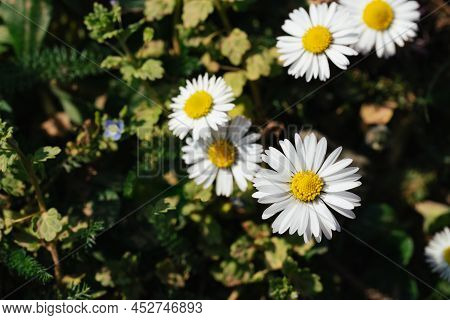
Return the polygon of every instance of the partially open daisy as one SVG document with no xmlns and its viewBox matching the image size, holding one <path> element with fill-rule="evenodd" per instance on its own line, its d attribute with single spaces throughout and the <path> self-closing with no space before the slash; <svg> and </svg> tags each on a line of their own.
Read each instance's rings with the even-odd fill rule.
<svg viewBox="0 0 450 320">
<path fill-rule="evenodd" d="M 240 190 L 244 191 L 247 187 L 247 181 L 252 181 L 261 161 L 262 145 L 254 143 L 260 138 L 259 134 L 253 133 L 247 134 L 251 125 L 250 121 L 243 117 L 236 117 L 226 126 L 219 127 L 217 131 L 213 131 L 210 137 L 202 138 L 195 140 L 190 138 L 186 139 L 187 145 L 182 148 L 184 162 L 189 165 L 188 172 L 190 178 L 195 180 L 196 184 L 202 184 L 206 189 L 216 181 L 216 195 L 230 196 L 233 190 L 233 178 Z"/>
<path fill-rule="evenodd" d="M 277 47 L 285 67 L 290 66 L 287 73 L 297 78 L 305 76 L 308 82 L 313 78 L 318 78 L 323 81 L 327 80 L 330 76 L 329 58 L 337 67 L 345 70 L 350 63 L 346 56 L 357 55 L 357 52 L 348 46 L 357 42 L 358 38 L 353 25 L 348 18 L 348 13 L 335 3 L 332 4 L 310 5 L 308 14 L 305 9 L 301 8 L 295 10 L 289 15 L 290 19 L 286 20 L 282 28 L 290 36 L 284 36 L 278 37 Z"/>
<path fill-rule="evenodd" d="M 433 239 L 429 243 L 425 250 L 426 259 L 431 266 L 433 271 L 439 273 L 441 276 L 443 278 L 450 282 L 450 228 L 446 227 L 444 230 L 434 235 Z"/>
<path fill-rule="evenodd" d="M 389 57 L 395 55 L 396 51 L 396 44 L 400 47 L 404 46 L 405 42 L 414 38 L 418 29 L 416 21 L 420 18 L 420 14 L 418 10 L 419 6 L 418 2 L 405 0 L 340 0 L 341 4 L 348 10 L 353 19 L 357 24 L 357 29 L 360 34 L 360 38 L 355 47 L 360 53 L 369 53 L 374 47 L 378 57 Z"/>
<path fill-rule="evenodd" d="M 235 105 L 232 103 L 234 99 L 232 90 L 221 77 L 212 76 L 210 79 L 207 73 L 203 77 L 199 75 L 198 79 L 193 79 L 191 83 L 188 79 L 186 87 L 180 87 L 180 94 L 174 98 L 171 107 L 174 111 L 170 115 L 169 128 L 175 135 L 183 139 L 191 132 L 195 141 L 201 136 L 209 137 L 211 129 L 218 130 L 218 126 L 226 124 L 228 120 L 227 112 L 233 109 Z"/>
<path fill-rule="evenodd" d="M 298 233 L 307 242 L 313 237 L 320 243 L 323 233 L 327 239 L 332 239 L 332 231 L 340 231 L 340 226 L 330 210 L 331 209 L 350 219 L 356 218 L 353 212 L 354 207 L 360 206 L 360 197 L 347 191 L 361 185 L 358 180 L 362 177 L 356 173 L 359 169 L 355 167 L 347 167 L 352 163 L 352 159 L 337 160 L 342 150 L 341 146 L 335 150 L 325 159 L 327 147 L 327 140 L 323 137 L 318 143 L 315 134 L 307 135 L 303 142 L 299 134 L 295 135 L 295 146 L 288 140 L 280 141 L 283 153 L 272 147 L 261 157 L 272 169 L 261 169 L 257 174 L 254 180 L 254 185 L 258 191 L 252 196 L 263 204 L 271 204 L 262 214 L 262 219 L 267 219 L 281 212 L 272 224 L 273 232 L 281 234 L 289 230 L 290 234 Z"/>
</svg>

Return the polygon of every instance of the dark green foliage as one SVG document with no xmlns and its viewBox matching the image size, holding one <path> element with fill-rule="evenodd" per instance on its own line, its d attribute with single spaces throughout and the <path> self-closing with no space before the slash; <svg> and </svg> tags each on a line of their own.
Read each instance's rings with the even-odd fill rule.
<svg viewBox="0 0 450 320">
<path fill-rule="evenodd" d="M 53 279 L 53 276 L 47 272 L 47 269 L 45 268 L 37 261 L 32 257 L 26 253 L 25 249 L 17 249 L 11 248 L 4 243 L 0 248 L 0 261 L 12 272 L 17 274 L 17 275 L 26 279 L 36 279 L 44 284 L 48 282 Z"/>
<path fill-rule="evenodd" d="M 103 72 L 99 65 L 103 58 L 103 56 L 100 50 L 85 50 L 79 51 L 75 49 L 64 46 L 58 46 L 60 47 L 46 48 L 38 52 L 33 53 L 24 57 L 20 62 L 23 67 L 30 72 L 34 73 L 37 78 L 42 81 L 46 81 L 55 80 L 61 83 L 67 83 Z"/>
</svg>

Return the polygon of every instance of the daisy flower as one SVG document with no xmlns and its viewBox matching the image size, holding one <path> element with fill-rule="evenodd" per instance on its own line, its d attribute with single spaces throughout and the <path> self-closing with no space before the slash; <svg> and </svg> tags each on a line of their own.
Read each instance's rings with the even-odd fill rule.
<svg viewBox="0 0 450 320">
<path fill-rule="evenodd" d="M 124 122 L 121 120 L 106 120 L 104 123 L 104 132 L 103 134 L 104 138 L 113 140 L 114 141 L 118 141 L 121 137 L 124 131 Z"/>
<path fill-rule="evenodd" d="M 190 81 L 188 79 L 186 87 L 180 87 L 180 94 L 174 98 L 171 106 L 173 113 L 169 115 L 169 129 L 177 136 L 183 139 L 191 132 L 195 141 L 201 136 L 209 137 L 211 129 L 217 131 L 219 125 L 225 125 L 228 121 L 228 117 L 227 112 L 233 109 L 235 105 L 232 103 L 234 99 L 232 90 L 225 82 L 222 77 L 213 76 L 209 78 L 208 73 Z"/>
<path fill-rule="evenodd" d="M 252 122 L 243 117 L 235 117 L 228 126 L 219 127 L 217 131 L 212 131 L 211 137 L 201 138 L 195 141 L 191 138 L 187 138 L 187 145 L 182 148 L 183 155 L 183 159 L 188 166 L 189 177 L 194 180 L 197 184 L 203 184 L 204 188 L 208 188 L 216 180 L 216 195 L 230 196 L 233 190 L 233 179 L 241 191 L 247 190 L 247 181 L 251 181 L 254 177 L 255 172 L 261 167 L 257 164 L 261 162 L 262 145 L 254 143 L 260 138 L 259 134 L 253 133 L 247 134 Z"/>
<path fill-rule="evenodd" d="M 374 47 L 378 57 L 389 57 L 395 55 L 396 51 L 396 45 L 403 47 L 406 41 L 413 39 L 416 35 L 418 28 L 416 21 L 420 18 L 420 14 L 418 10 L 419 6 L 418 2 L 405 0 L 340 0 L 341 4 L 346 8 L 357 24 L 357 30 L 360 34 L 359 40 L 354 47 L 361 53 L 369 53 Z"/>
<path fill-rule="evenodd" d="M 285 67 L 290 66 L 287 73 L 297 78 L 305 76 L 308 83 L 313 77 L 314 79 L 318 78 L 323 81 L 327 80 L 330 76 L 330 69 L 328 59 L 339 68 L 345 70 L 350 63 L 346 56 L 358 55 L 358 53 L 348 46 L 358 42 L 358 35 L 355 31 L 354 26 L 348 18 L 348 13 L 335 3 L 332 4 L 310 5 L 308 14 L 305 9 L 301 8 L 297 9 L 290 13 L 289 18 L 281 28 L 290 35 L 278 37 L 277 47 Z"/>
<path fill-rule="evenodd" d="M 360 206 L 360 197 L 347 191 L 361 185 L 358 180 L 362 177 L 356 173 L 359 169 L 355 167 L 347 167 L 352 163 L 352 159 L 337 160 L 342 150 L 341 146 L 337 148 L 325 159 L 327 147 L 327 140 L 323 137 L 318 143 L 315 134 L 307 135 L 303 142 L 300 135 L 295 134 L 295 146 L 288 140 L 280 141 L 283 153 L 272 147 L 262 155 L 262 160 L 268 164 L 272 169 L 261 169 L 257 174 L 254 180 L 254 186 L 258 191 L 252 195 L 262 204 L 271 204 L 262 214 L 262 219 L 268 219 L 280 212 L 272 225 L 273 232 L 281 234 L 289 230 L 289 234 L 298 233 L 307 242 L 314 237 L 318 243 L 322 240 L 322 232 L 328 240 L 332 238 L 332 231 L 340 231 L 340 226 L 330 209 L 331 209 L 348 218 L 355 219 L 353 208 Z"/>
<path fill-rule="evenodd" d="M 445 279 L 450 282 L 450 230 L 447 226 L 444 230 L 434 235 L 433 239 L 429 243 L 425 250 L 426 259 L 431 266 L 434 272 L 440 273 L 441 277 Z"/>
</svg>

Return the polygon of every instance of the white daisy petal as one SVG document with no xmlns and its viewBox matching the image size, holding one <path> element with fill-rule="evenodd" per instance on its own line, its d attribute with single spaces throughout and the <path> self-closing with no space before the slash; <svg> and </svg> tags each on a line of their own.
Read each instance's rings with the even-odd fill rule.
<svg viewBox="0 0 450 320">
<path fill-rule="evenodd" d="M 324 82 L 330 78 L 330 70 L 328 62 L 328 58 L 341 69 L 345 69 L 349 63 L 345 56 L 348 55 L 355 55 L 358 53 L 348 46 L 353 44 L 358 41 L 358 36 L 354 31 L 354 22 L 347 18 L 347 14 L 340 6 L 335 3 L 316 5 L 312 3 L 309 7 L 309 13 L 303 8 L 297 9 L 289 14 L 289 18 L 284 23 L 281 29 L 290 36 L 282 36 L 278 37 L 276 46 L 279 52 L 284 67 L 288 67 L 288 74 L 294 76 L 295 78 L 304 77 L 307 82 L 317 78 Z"/>
<path fill-rule="evenodd" d="M 396 54 L 396 45 L 403 47 L 405 42 L 410 40 L 416 36 L 417 26 L 416 22 L 420 19 L 419 4 L 415 1 L 404 0 L 398 1 L 394 1 L 388 0 L 384 1 L 376 0 L 367 0 L 362 2 L 358 2 L 359 5 L 355 5 L 355 2 L 350 0 L 341 0 L 341 4 L 348 13 L 360 34 L 359 40 L 354 47 L 359 51 L 363 53 L 368 53 L 375 49 L 378 57 L 383 57 L 387 58 Z"/>
<path fill-rule="evenodd" d="M 426 259 L 430 266 L 433 272 L 439 273 L 442 278 L 450 282 L 450 228 L 446 227 L 440 232 L 434 235 L 432 239 L 428 245 L 425 249 L 425 253 Z"/>
<path fill-rule="evenodd" d="M 261 169 L 253 181 L 256 191 L 253 195 L 261 204 L 271 204 L 263 213 L 263 219 L 267 219 L 279 214 L 272 225 L 273 232 L 282 234 L 289 230 L 289 234 L 296 233 L 307 241 L 313 238 L 318 242 L 324 237 L 331 240 L 333 231 L 340 231 L 340 226 L 330 209 L 350 219 L 355 219 L 354 208 L 360 206 L 360 197 L 353 193 L 346 191 L 361 186 L 360 175 L 355 174 L 359 169 L 354 167 L 346 168 L 352 161 L 351 159 L 337 160 L 342 148 L 337 148 L 325 159 L 327 141 L 323 137 L 317 144 L 317 137 L 313 134 L 307 135 L 303 142 L 299 134 L 295 134 L 295 148 L 290 141 L 286 140 L 280 142 L 283 153 L 273 148 L 267 150 L 262 159 L 271 165 L 272 169 Z M 322 12 L 317 19 L 322 19 Z"/>
<path fill-rule="evenodd" d="M 232 103 L 234 99 L 232 91 L 222 78 L 213 76 L 211 78 L 206 74 L 190 81 L 188 80 L 186 86 L 180 88 L 180 93 L 177 97 L 173 98 L 171 106 L 173 113 L 169 115 L 169 128 L 178 138 L 183 139 L 191 132 L 195 141 L 201 137 L 206 138 L 210 136 L 212 131 L 216 131 L 220 125 L 225 125 L 228 120 L 227 112 L 233 109 L 235 105 Z"/>
<path fill-rule="evenodd" d="M 195 137 L 186 139 L 186 144 L 182 149 L 183 154 L 182 158 L 188 166 L 187 170 L 190 178 L 194 179 L 197 184 L 202 184 L 206 189 L 216 181 L 215 191 L 217 195 L 229 197 L 233 190 L 233 183 L 235 182 L 240 190 L 245 191 L 247 188 L 248 181 L 252 181 L 260 168 L 261 156 L 263 149 L 261 145 L 254 143 L 260 136 L 259 134 L 247 134 L 252 122 L 242 117 L 236 117 L 230 124 L 223 126 L 219 126 L 217 131 L 213 131 L 209 136 L 200 136 L 196 141 Z M 195 83 L 202 83 L 203 88 L 210 88 L 211 84 L 205 82 L 205 78 L 199 78 Z M 199 135 L 198 128 L 193 127 L 193 135 Z M 217 81 L 211 85 L 216 85 L 220 79 L 211 79 Z M 262 192 L 261 197 L 269 195 Z M 200 127 L 204 129 L 204 124 Z M 267 201 L 268 197 L 263 200 Z"/>
</svg>

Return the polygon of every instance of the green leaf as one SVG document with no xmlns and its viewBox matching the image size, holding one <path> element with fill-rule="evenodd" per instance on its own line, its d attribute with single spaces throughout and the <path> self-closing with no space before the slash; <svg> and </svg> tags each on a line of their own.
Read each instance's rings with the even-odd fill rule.
<svg viewBox="0 0 450 320">
<path fill-rule="evenodd" d="M 424 231 L 428 231 L 430 227 L 433 223 L 435 221 L 441 216 L 445 214 L 450 213 L 450 207 L 445 204 L 432 201 L 424 201 L 415 204 L 415 208 L 417 212 L 418 212 L 423 216 L 424 220 Z"/>
<path fill-rule="evenodd" d="M 275 238 L 274 236 L 268 244 L 268 246 L 265 251 L 264 254 L 266 262 L 269 268 L 273 270 L 277 270 L 282 268 L 284 262 L 288 256 L 288 251 L 290 246 L 284 239 L 280 238 Z"/>
<path fill-rule="evenodd" d="M 414 243 L 412 238 L 405 232 L 401 230 L 393 230 L 387 239 L 390 248 L 389 252 L 390 251 L 394 254 L 393 258 L 398 261 L 403 265 L 408 265 L 411 259 L 414 252 Z"/>
<path fill-rule="evenodd" d="M 50 0 L 2 0 L 0 7 L 0 15 L 9 31 L 12 45 L 17 56 L 22 57 L 38 51 L 42 43 L 51 19 L 52 6 Z"/>
<path fill-rule="evenodd" d="M 45 240 L 45 241 L 49 242 L 55 239 L 57 235 L 62 229 L 62 225 L 60 215 L 55 208 L 52 208 L 42 214 L 37 222 L 37 231 L 40 238 Z"/>
<path fill-rule="evenodd" d="M 170 211 L 175 210 L 177 205 L 179 201 L 179 197 L 173 196 L 175 197 L 167 197 L 163 199 L 158 200 L 153 206 L 150 206 L 150 218 L 151 216 L 152 215 L 157 215 L 169 212 Z"/>
<path fill-rule="evenodd" d="M 299 268 L 297 262 L 290 257 L 284 261 L 282 270 L 289 280 L 302 296 L 311 297 L 323 291 L 323 286 L 318 275 L 313 273 L 307 268 Z"/>
<path fill-rule="evenodd" d="M 144 14 L 147 20 L 150 21 L 161 20 L 163 17 L 172 13 L 175 7 L 176 3 L 177 0 L 146 0 L 145 5 Z"/>
<path fill-rule="evenodd" d="M 120 27 L 119 23 L 121 18 L 121 7 L 118 5 L 113 5 L 110 11 L 106 7 L 99 3 L 94 3 L 93 11 L 85 17 L 84 22 L 87 28 L 90 32 L 90 36 L 95 40 L 102 43 L 106 40 L 114 37 L 119 35 L 123 31 Z"/>
<path fill-rule="evenodd" d="M 154 35 L 154 29 L 149 27 L 146 27 L 143 32 L 143 40 L 144 42 L 148 42 L 152 40 Z"/>
<path fill-rule="evenodd" d="M 53 93 L 59 100 L 64 110 L 72 121 L 76 124 L 81 124 L 83 119 L 81 113 L 78 109 L 78 107 L 74 104 L 72 100 L 72 96 L 66 92 L 60 89 L 55 85 L 51 85 L 50 87 Z"/>
<path fill-rule="evenodd" d="M 120 67 L 124 62 L 126 60 L 122 57 L 118 56 L 108 56 L 102 61 L 100 66 L 103 68 L 111 69 L 115 69 Z"/>
<path fill-rule="evenodd" d="M 33 156 L 33 162 L 37 163 L 38 162 L 44 162 L 50 159 L 54 159 L 61 151 L 60 147 L 55 147 L 47 146 L 37 150 Z"/>
<path fill-rule="evenodd" d="M 4 100 L 0 100 L 0 111 L 8 112 L 8 113 L 12 112 L 12 109 L 10 105 Z"/>
<path fill-rule="evenodd" d="M 133 77 L 143 80 L 151 80 L 151 81 L 162 78 L 164 73 L 164 70 L 162 66 L 162 62 L 158 60 L 150 59 L 149 59 L 142 65 L 140 69 L 136 70 L 133 75 Z"/>
<path fill-rule="evenodd" d="M 196 27 L 200 23 L 206 20 L 207 18 L 214 10 L 213 0 L 184 0 L 183 10 L 182 17 L 183 23 L 186 28 L 191 28 Z"/>
<path fill-rule="evenodd" d="M 241 96 L 244 87 L 247 81 L 247 79 L 246 75 L 244 71 L 237 71 L 233 72 L 228 72 L 224 74 L 224 79 L 227 84 L 232 88 L 234 95 L 236 98 Z"/>
<path fill-rule="evenodd" d="M 212 187 L 205 189 L 200 185 L 197 185 L 194 181 L 190 181 L 184 185 L 183 188 L 183 193 L 187 200 L 199 200 L 203 202 L 206 202 L 210 200 L 212 196 Z"/>
<path fill-rule="evenodd" d="M 223 39 L 220 46 L 221 52 L 224 56 L 228 58 L 233 65 L 238 65 L 240 64 L 245 53 L 251 48 L 251 44 L 246 33 L 239 29 L 235 28 L 230 34 L 229 36 Z"/>
<path fill-rule="evenodd" d="M 287 277 L 283 277 L 279 278 L 270 278 L 269 281 L 269 295 L 272 299 L 281 300 L 293 300 L 297 299 L 299 295 Z"/>
<path fill-rule="evenodd" d="M 271 69 L 271 65 L 274 59 L 269 50 L 264 50 L 261 54 L 257 54 L 253 55 L 246 60 L 246 68 L 247 70 L 246 75 L 248 79 L 253 81 L 258 79 L 262 76 L 269 76 Z"/>
</svg>

